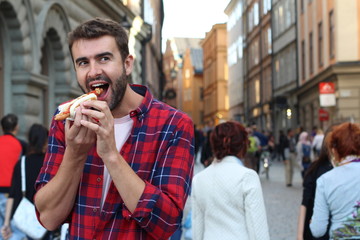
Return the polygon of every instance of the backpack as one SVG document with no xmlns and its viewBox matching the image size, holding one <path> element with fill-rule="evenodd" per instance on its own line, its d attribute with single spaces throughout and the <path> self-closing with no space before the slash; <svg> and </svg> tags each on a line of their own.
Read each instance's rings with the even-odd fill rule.
<svg viewBox="0 0 360 240">
<path fill-rule="evenodd" d="M 257 142 L 255 138 L 256 137 L 250 136 L 249 139 L 250 142 L 248 150 L 249 153 L 253 153 L 257 151 L 258 149 Z"/>
<path fill-rule="evenodd" d="M 302 162 L 304 163 L 308 163 L 312 160 L 310 160 L 311 150 L 311 146 L 306 144 L 302 144 L 302 151 L 303 155 Z"/>
</svg>

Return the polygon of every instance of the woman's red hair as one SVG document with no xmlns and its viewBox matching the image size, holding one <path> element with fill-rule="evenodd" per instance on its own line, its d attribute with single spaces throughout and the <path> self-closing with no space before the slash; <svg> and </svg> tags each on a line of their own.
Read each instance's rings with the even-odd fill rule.
<svg viewBox="0 0 360 240">
<path fill-rule="evenodd" d="M 341 124 L 334 127 L 332 132 L 326 138 L 326 144 L 329 150 L 333 148 L 337 151 L 340 159 L 350 155 L 360 155 L 360 125 L 348 122 L 347 122 Z"/>
<path fill-rule="evenodd" d="M 210 137 L 210 141 L 213 153 L 218 160 L 220 160 L 226 156 L 231 155 L 236 156 L 242 159 L 246 154 L 249 143 L 248 136 L 246 129 L 240 123 L 232 121 L 227 121 L 229 122 L 222 123 L 216 126 L 212 132 Z"/>
</svg>

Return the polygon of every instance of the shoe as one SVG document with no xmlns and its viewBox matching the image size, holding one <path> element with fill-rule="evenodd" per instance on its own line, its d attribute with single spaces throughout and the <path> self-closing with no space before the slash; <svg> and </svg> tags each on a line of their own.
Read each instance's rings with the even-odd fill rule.
<svg viewBox="0 0 360 240">
<path fill-rule="evenodd" d="M 288 184 L 285 186 L 289 187 L 292 187 L 292 184 Z"/>
</svg>

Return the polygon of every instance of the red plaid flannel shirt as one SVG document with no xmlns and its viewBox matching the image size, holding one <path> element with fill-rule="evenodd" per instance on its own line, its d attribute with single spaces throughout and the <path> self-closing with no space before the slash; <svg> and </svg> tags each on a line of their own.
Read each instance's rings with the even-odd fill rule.
<svg viewBox="0 0 360 240">
<path fill-rule="evenodd" d="M 73 209 L 69 217 L 70 229 L 70 239 L 168 239 L 181 223 L 183 209 L 189 193 L 193 171 L 194 151 L 194 132 L 192 120 L 183 113 L 164 104 L 153 97 L 146 87 L 138 85 L 132 85 L 133 90 L 144 96 L 142 104 L 130 114 L 134 122 L 130 136 L 122 148 L 120 153 L 138 175 L 147 184 L 144 191 L 133 214 L 128 210 L 112 182 L 102 210 L 100 208 L 100 202 L 102 193 L 104 164 L 101 158 L 97 155 L 95 145 L 90 152 L 86 162 Z M 61 163 L 65 150 L 64 121 L 53 121 L 50 130 L 48 148 L 44 163 L 36 183 L 37 190 L 52 179 L 55 175 Z"/>
</svg>

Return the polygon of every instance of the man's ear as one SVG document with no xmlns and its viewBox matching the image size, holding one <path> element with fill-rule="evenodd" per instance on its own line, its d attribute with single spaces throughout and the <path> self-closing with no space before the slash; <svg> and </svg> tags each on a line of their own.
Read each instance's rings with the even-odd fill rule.
<svg viewBox="0 0 360 240">
<path fill-rule="evenodd" d="M 133 69 L 134 58 L 130 53 L 126 58 L 124 62 L 125 69 L 126 73 L 127 76 L 131 74 Z"/>
</svg>

